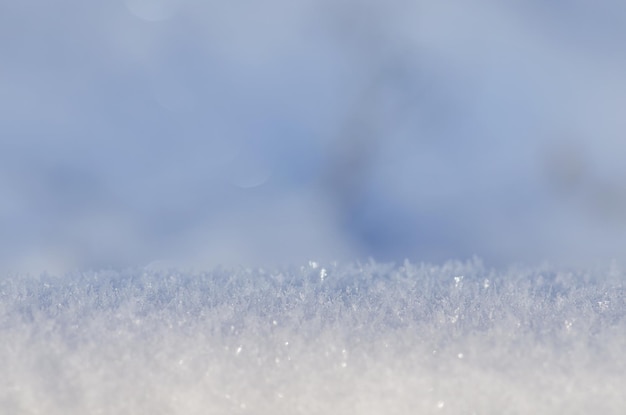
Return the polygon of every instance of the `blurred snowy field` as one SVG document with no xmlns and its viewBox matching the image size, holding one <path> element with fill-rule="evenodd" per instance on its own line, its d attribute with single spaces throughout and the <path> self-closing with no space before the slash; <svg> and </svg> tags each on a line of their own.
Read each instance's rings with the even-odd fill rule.
<svg viewBox="0 0 626 415">
<path fill-rule="evenodd" d="M 25 0 L 4 4 L 0 17 L 0 267 L 10 271 L 57 271 L 114 266 L 138 266 L 160 259 L 186 265 L 302 263 L 311 257 L 330 260 L 374 257 L 384 261 L 469 259 L 474 254 L 500 265 L 516 260 L 623 258 L 626 245 L 626 169 L 624 165 L 626 89 L 626 7 L 622 1 L 570 2 L 527 1 L 517 5 L 487 0 L 473 2 L 344 0 L 266 1 L 131 0 L 99 2 Z"/>
<path fill-rule="evenodd" d="M 304 266 L 269 269 L 219 269 L 204 273 L 141 269 L 68 274 L 63 276 L 17 277 L 0 280 L 0 412 L 5 415 L 162 414 L 587 414 L 623 414 L 626 409 L 626 295 L 624 271 L 615 266 L 575 271 L 544 266 L 532 269 L 515 266 L 500 272 L 489 270 L 477 259 L 466 263 L 448 262 L 441 266 L 405 263 L 397 266 L 372 262 L 339 265 L 310 262 Z"/>
</svg>

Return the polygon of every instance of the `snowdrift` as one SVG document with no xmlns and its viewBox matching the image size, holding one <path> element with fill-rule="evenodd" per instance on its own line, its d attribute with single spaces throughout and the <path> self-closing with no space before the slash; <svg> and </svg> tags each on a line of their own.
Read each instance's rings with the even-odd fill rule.
<svg viewBox="0 0 626 415">
<path fill-rule="evenodd" d="M 476 260 L 464 263 L 451 261 L 440 266 L 406 263 L 399 265 L 374 263 L 318 264 L 272 269 L 216 269 L 206 272 L 147 269 L 72 273 L 60 276 L 6 276 L 0 280 L 0 413 L 5 414 L 381 414 L 621 414 L 626 413 L 626 312 L 624 273 L 616 266 L 586 270 L 548 266 L 491 271 Z"/>
</svg>

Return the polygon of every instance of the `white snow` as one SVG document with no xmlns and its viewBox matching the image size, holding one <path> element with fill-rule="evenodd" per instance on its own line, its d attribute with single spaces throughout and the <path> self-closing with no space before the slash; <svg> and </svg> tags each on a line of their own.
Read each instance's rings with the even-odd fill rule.
<svg viewBox="0 0 626 415">
<path fill-rule="evenodd" d="M 95 2 L 4 1 L 0 15 L 0 403 L 0 415 L 115 414 L 626 414 L 626 336 L 625 273 L 618 266 L 592 267 L 594 261 L 626 261 L 626 48 L 626 2 L 494 2 L 353 0 L 241 1 L 133 0 Z M 493 270 L 478 261 L 443 262 L 477 255 L 500 269 Z M 397 264 L 349 262 L 368 257 Z M 514 261 L 538 264 L 545 260 L 554 265 L 511 266 Z"/>
<path fill-rule="evenodd" d="M 136 269 L 34 276 L 4 276 L 0 281 L 0 413 L 7 415 L 44 414 L 531 414 L 626 414 L 626 306 L 623 271 L 617 266 L 573 269 L 560 266 L 516 267 L 493 271 L 476 259 L 465 263 L 451 261 L 442 265 L 361 263 L 341 264 L 311 261 L 304 266 L 269 269 L 214 269 L 206 272 Z"/>
</svg>

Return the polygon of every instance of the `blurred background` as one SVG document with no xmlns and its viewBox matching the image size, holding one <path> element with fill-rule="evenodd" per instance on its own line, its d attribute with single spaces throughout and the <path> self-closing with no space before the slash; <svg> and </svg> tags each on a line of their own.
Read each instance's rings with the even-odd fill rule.
<svg viewBox="0 0 626 415">
<path fill-rule="evenodd" d="M 21 0 L 0 5 L 0 264 L 2 269 L 33 272 L 165 263 L 200 267 L 221 264 L 268 264 L 368 258 L 384 261 L 464 259 L 476 255 L 493 264 L 522 260 L 620 258 L 626 251 L 626 48 L 626 3 L 621 1 L 527 1 L 519 4 L 482 0 L 472 2 L 408 0 L 201 1 L 197 0 L 123 0 L 103 2 Z"/>
</svg>

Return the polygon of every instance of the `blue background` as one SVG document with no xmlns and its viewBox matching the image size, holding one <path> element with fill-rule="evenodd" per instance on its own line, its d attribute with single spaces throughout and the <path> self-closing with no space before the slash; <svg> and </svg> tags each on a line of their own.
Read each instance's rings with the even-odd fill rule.
<svg viewBox="0 0 626 415">
<path fill-rule="evenodd" d="M 491 263 L 548 259 L 588 259 L 623 256 L 626 225 L 626 169 L 624 163 L 626 120 L 626 5 L 619 1 L 531 1 L 511 6 L 485 0 L 468 3 L 449 1 L 248 1 L 136 0 L 100 2 L 22 0 L 0 6 L 0 263 L 3 269 L 33 271 L 149 264 L 155 261 L 199 267 L 221 264 L 258 264 L 372 257 L 379 260 L 440 260 L 478 255 Z"/>
</svg>

